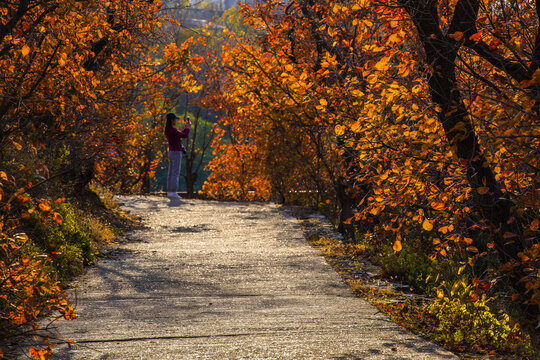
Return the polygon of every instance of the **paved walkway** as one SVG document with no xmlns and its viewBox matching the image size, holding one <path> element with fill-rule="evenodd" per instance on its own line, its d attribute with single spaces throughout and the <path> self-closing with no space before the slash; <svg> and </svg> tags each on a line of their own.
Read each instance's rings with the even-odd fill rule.
<svg viewBox="0 0 540 360">
<path fill-rule="evenodd" d="M 398 327 L 365 301 L 354 296 L 338 275 L 306 242 L 296 220 L 280 213 L 277 206 L 266 204 L 227 203 L 185 199 L 175 204 L 158 197 L 119 197 L 119 201 L 125 209 L 142 216 L 146 227 L 126 235 L 132 240 L 111 253 L 81 278 L 72 295 L 77 298 L 78 320 L 58 323 L 61 335 L 78 342 L 69 348 L 64 345 L 56 347 L 59 359 L 293 359 L 458 359 L 450 353 Z"/>
</svg>

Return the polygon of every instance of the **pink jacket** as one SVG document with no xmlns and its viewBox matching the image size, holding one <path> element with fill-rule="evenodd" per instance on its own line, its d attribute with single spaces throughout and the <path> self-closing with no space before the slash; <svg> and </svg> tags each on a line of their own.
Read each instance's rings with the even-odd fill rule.
<svg viewBox="0 0 540 360">
<path fill-rule="evenodd" d="M 190 130 L 189 128 L 185 128 L 184 130 L 180 131 L 177 129 L 173 127 L 171 127 L 167 133 L 166 136 L 168 141 L 169 147 L 169 151 L 183 151 L 183 147 L 181 139 L 183 138 L 187 138 L 189 134 Z"/>
</svg>

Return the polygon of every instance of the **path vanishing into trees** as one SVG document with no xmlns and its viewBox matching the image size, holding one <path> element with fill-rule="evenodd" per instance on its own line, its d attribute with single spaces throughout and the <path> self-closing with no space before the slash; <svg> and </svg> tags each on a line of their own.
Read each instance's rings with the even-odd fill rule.
<svg viewBox="0 0 540 360">
<path fill-rule="evenodd" d="M 362 299 L 355 297 L 340 277 L 305 240 L 297 220 L 281 212 L 276 205 L 183 200 L 173 203 L 161 197 L 118 197 L 123 208 L 143 218 L 144 227 L 127 234 L 129 241 L 112 250 L 82 277 L 72 291 L 72 299 L 76 299 L 79 318 L 71 322 L 58 322 L 60 336 L 76 341 L 73 346 L 59 345 L 55 351 L 59 359 L 349 359 L 458 359 L 454 355 L 400 328 Z"/>
</svg>

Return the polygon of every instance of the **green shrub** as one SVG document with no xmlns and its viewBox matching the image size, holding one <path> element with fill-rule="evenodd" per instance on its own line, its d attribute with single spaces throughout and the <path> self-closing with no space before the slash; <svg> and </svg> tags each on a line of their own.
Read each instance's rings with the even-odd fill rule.
<svg viewBox="0 0 540 360">
<path fill-rule="evenodd" d="M 529 339 L 520 331 L 519 325 L 512 325 L 508 315 L 501 312 L 495 313 L 489 305 L 489 301 L 484 295 L 479 298 L 472 291 L 470 285 L 466 285 L 465 280 L 455 282 L 450 291 L 444 288 L 444 283 L 437 291 L 437 300 L 425 306 L 425 311 L 436 319 L 436 326 L 431 335 L 434 340 L 454 349 L 486 349 L 504 352 L 521 353 L 527 353 L 531 352 Z"/>
<path fill-rule="evenodd" d="M 33 224 L 35 244 L 39 247 L 52 258 L 52 265 L 60 280 L 65 281 L 79 274 L 84 270 L 84 266 L 93 264 L 95 260 L 92 242 L 92 231 L 87 220 L 82 220 L 69 204 L 61 204 L 56 206 L 55 211 L 59 213 L 62 219 L 62 223 L 60 224 L 50 220 L 45 222 L 41 221 L 35 215 L 30 219 Z"/>
<path fill-rule="evenodd" d="M 440 258 L 436 260 L 429 259 L 429 252 L 420 248 L 419 241 L 412 240 L 407 243 L 404 242 L 402 251 L 396 252 L 388 245 L 379 259 L 383 276 L 406 284 L 410 286 L 413 292 L 429 295 L 434 295 L 436 287 L 443 281 L 453 282 L 457 277 L 456 270 L 460 265 L 456 260 L 449 258 Z"/>
</svg>

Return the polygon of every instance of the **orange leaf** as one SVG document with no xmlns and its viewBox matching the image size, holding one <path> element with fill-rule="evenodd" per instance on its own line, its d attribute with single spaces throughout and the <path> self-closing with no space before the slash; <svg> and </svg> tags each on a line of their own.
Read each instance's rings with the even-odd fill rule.
<svg viewBox="0 0 540 360">
<path fill-rule="evenodd" d="M 30 262 L 30 258 L 28 256 L 24 256 L 21 260 L 21 261 L 23 265 L 24 266 L 28 266 Z"/>
<path fill-rule="evenodd" d="M 431 231 L 433 228 L 433 224 L 427 219 L 425 219 L 422 225 L 423 229 L 427 231 Z"/>
<path fill-rule="evenodd" d="M 39 204 L 40 211 L 41 209 L 43 212 L 47 212 L 51 211 L 50 204 L 49 206 L 48 202 L 44 201 L 44 202 Z"/>
<path fill-rule="evenodd" d="M 477 190 L 478 194 L 482 195 L 485 194 L 489 192 L 489 188 L 487 187 L 479 187 Z"/>
<path fill-rule="evenodd" d="M 476 33 L 469 37 L 470 40 L 477 42 L 481 40 L 481 33 L 479 32 L 477 33 Z"/>
<path fill-rule="evenodd" d="M 398 239 L 397 239 L 394 244 L 393 247 L 394 251 L 398 252 L 402 250 L 402 245 L 400 240 Z"/>
<path fill-rule="evenodd" d="M 457 41 L 461 40 L 464 34 L 463 32 L 457 31 L 457 32 L 447 35 L 451 38 L 452 38 Z"/>
<path fill-rule="evenodd" d="M 21 51 L 22 54 L 24 58 L 25 57 L 30 53 L 30 48 L 29 46 L 25 44 L 22 48 Z"/>
<path fill-rule="evenodd" d="M 29 351 L 30 354 L 33 358 L 40 359 L 39 353 L 37 349 L 33 347 L 31 347 Z"/>
<path fill-rule="evenodd" d="M 30 199 L 30 197 L 28 196 L 20 196 L 16 198 L 18 199 L 17 200 L 22 204 L 23 204 L 29 201 Z"/>
<path fill-rule="evenodd" d="M 436 210 L 440 210 L 444 209 L 445 205 L 443 202 L 437 201 L 439 202 L 433 202 L 431 203 L 431 207 Z"/>
</svg>

